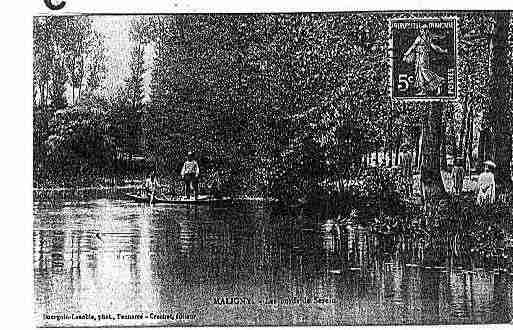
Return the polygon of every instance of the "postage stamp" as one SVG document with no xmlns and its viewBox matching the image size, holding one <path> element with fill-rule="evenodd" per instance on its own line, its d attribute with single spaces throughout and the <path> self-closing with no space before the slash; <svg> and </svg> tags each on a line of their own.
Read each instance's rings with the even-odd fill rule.
<svg viewBox="0 0 513 330">
<path fill-rule="evenodd" d="M 453 17 L 448 18 L 438 17 L 436 18 L 423 18 L 391 19 L 390 24 L 391 52 L 391 94 L 393 98 L 405 100 L 431 100 L 456 99 L 458 94 L 457 73 L 457 19 Z"/>
</svg>

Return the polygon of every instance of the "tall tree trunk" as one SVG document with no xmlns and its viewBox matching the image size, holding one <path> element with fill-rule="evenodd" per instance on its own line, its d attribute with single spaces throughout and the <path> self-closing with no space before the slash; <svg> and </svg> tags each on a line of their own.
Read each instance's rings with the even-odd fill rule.
<svg viewBox="0 0 513 330">
<path fill-rule="evenodd" d="M 386 167 L 387 165 L 387 146 L 386 135 L 383 140 L 382 150 L 383 148 L 382 155 L 382 163 L 383 167 Z"/>
<path fill-rule="evenodd" d="M 469 96 L 468 94 L 464 96 L 463 105 L 463 113 L 460 127 L 459 136 L 459 140 L 458 153 L 466 162 L 466 157 L 465 159 L 466 153 L 465 142 L 467 122 L 468 113 L 469 105 Z"/>
<path fill-rule="evenodd" d="M 484 156 L 495 161 L 496 165 L 495 174 L 497 185 L 499 191 L 511 186 L 511 172 L 510 165 L 512 157 L 512 143 L 510 99 L 511 93 L 511 70 L 509 62 L 509 47 L 508 38 L 509 34 L 510 12 L 496 12 L 494 15 L 495 20 L 490 45 L 489 91 L 490 103 L 484 114 L 484 128 L 486 136 L 484 147 Z"/>
<path fill-rule="evenodd" d="M 43 108 L 44 90 L 44 86 L 42 82 L 40 82 L 39 85 L 39 92 L 40 96 L 39 103 L 40 107 Z"/>
<path fill-rule="evenodd" d="M 418 171 L 420 171 L 421 161 L 421 153 L 422 137 L 422 133 L 418 135 L 418 136 L 415 140 L 415 166 L 414 168 Z"/>
<path fill-rule="evenodd" d="M 467 155 L 469 160 L 468 164 L 468 168 L 470 169 L 474 166 L 473 157 L 473 144 L 474 136 L 473 132 L 474 128 L 473 129 L 474 123 L 474 115 L 472 105 L 471 107 L 470 102 L 468 106 L 467 137 L 467 141 L 466 145 L 467 151 Z"/>
<path fill-rule="evenodd" d="M 448 109 L 448 116 L 447 116 L 449 127 L 449 133 L 451 150 L 451 154 L 453 158 L 457 157 L 458 153 L 457 152 L 455 123 L 454 116 L 455 110 L 454 112 L 454 107 L 452 104 Z"/>
<path fill-rule="evenodd" d="M 400 149 L 402 138 L 402 134 L 400 134 L 396 141 L 395 150 L 395 156 L 394 165 L 398 166 L 399 164 L 399 159 Z"/>
<path fill-rule="evenodd" d="M 375 147 L 375 165 L 378 166 L 379 166 L 379 144 L 380 143 L 376 142 Z"/>
<path fill-rule="evenodd" d="M 72 65 L 71 80 L 72 98 L 72 104 L 75 105 L 75 90 L 76 72 L 76 68 L 75 70 L 76 62 L 76 58 L 77 57 L 73 56 Z"/>
<path fill-rule="evenodd" d="M 483 169 L 483 165 L 484 161 L 488 158 L 486 154 L 486 149 L 485 147 L 488 143 L 489 138 L 488 135 L 488 130 L 485 126 L 484 122 L 483 120 L 482 126 L 480 132 L 478 144 L 478 157 L 476 165 L 476 170 L 480 173 Z"/>
<path fill-rule="evenodd" d="M 33 106 L 34 108 L 37 107 L 37 83 L 34 82 L 33 85 Z"/>
<path fill-rule="evenodd" d="M 48 80 L 45 84 L 45 99 L 44 104 L 45 102 L 45 108 L 48 108 L 48 103 L 50 91 L 49 93 L 49 86 L 50 84 Z"/>
<path fill-rule="evenodd" d="M 43 90 L 41 104 L 42 102 L 42 108 L 45 109 L 47 108 L 47 83 L 45 82 L 43 82 L 42 89 Z"/>
<path fill-rule="evenodd" d="M 389 142 L 388 151 L 389 156 L 388 161 L 388 167 L 392 167 L 393 163 L 393 155 L 394 145 L 392 141 Z"/>
<path fill-rule="evenodd" d="M 447 171 L 448 166 L 447 165 L 447 138 L 446 134 L 447 120 L 447 115 L 446 113 L 442 113 L 441 127 L 440 134 L 440 166 L 442 170 Z"/>
<path fill-rule="evenodd" d="M 386 162 L 387 166 L 390 167 L 392 166 L 392 158 L 393 140 L 392 136 L 393 126 L 393 104 L 391 104 L 390 107 L 387 126 L 387 131 L 385 139 L 386 139 L 387 146 L 385 150 L 384 151 L 385 154 L 388 153 L 388 159 Z"/>
<path fill-rule="evenodd" d="M 428 113 L 424 115 L 422 129 L 421 158 L 421 184 L 422 194 L 425 201 L 428 201 L 435 198 L 441 198 L 446 194 L 440 170 L 440 154 L 442 119 L 443 104 L 440 102 L 432 102 Z"/>
<path fill-rule="evenodd" d="M 420 170 L 421 156 L 421 152 L 422 132 L 422 125 L 419 129 L 419 127 L 416 127 L 415 133 L 416 132 L 414 139 L 415 143 L 415 169 Z"/>
<path fill-rule="evenodd" d="M 80 55 L 80 61 L 79 65 L 80 65 L 79 83 L 78 90 L 78 101 L 80 101 L 82 89 L 83 82 L 84 78 L 85 62 L 86 59 L 85 59 L 84 55 Z"/>
</svg>

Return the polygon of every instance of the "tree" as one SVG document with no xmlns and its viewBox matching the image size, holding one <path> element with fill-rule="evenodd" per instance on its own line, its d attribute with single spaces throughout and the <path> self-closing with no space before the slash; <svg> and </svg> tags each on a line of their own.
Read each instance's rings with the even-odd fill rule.
<svg viewBox="0 0 513 330">
<path fill-rule="evenodd" d="M 496 178 L 499 189 L 511 186 L 511 180 L 512 139 L 511 124 L 511 109 L 510 105 L 511 91 L 511 68 L 509 56 L 509 38 L 510 12 L 497 12 L 493 15 L 495 20 L 490 41 L 490 52 L 489 71 L 490 77 L 488 87 L 488 93 L 490 98 L 488 107 L 483 116 L 483 127 L 481 133 L 483 137 L 481 140 L 484 158 L 494 160 L 497 166 L 496 171 Z"/>
<path fill-rule="evenodd" d="M 57 57 L 54 59 L 53 72 L 52 84 L 51 97 L 51 104 L 54 109 L 61 109 L 67 107 L 66 90 L 66 84 L 68 80 L 65 67 L 63 61 L 62 57 Z"/>
<path fill-rule="evenodd" d="M 150 153 L 168 159 L 170 163 L 177 162 L 182 158 L 175 151 L 200 147 L 203 153 L 221 159 L 225 168 L 237 168 L 243 180 L 253 175 L 255 169 L 265 168 L 269 175 L 275 168 L 288 167 L 288 155 L 294 155 L 300 160 L 302 147 L 298 141 L 312 141 L 328 154 L 324 161 L 330 166 L 323 166 L 325 178 L 342 183 L 360 170 L 362 156 L 374 145 L 386 143 L 390 151 L 398 137 L 388 129 L 400 124 L 388 96 L 386 87 L 388 79 L 387 35 L 388 27 L 387 16 L 355 14 L 337 15 L 313 14 L 283 14 L 279 15 L 233 15 L 153 17 L 144 30 L 147 38 L 155 49 L 156 56 L 151 85 L 152 99 L 145 114 L 145 128 L 149 141 Z M 300 166 L 294 169 L 299 174 L 304 170 Z M 412 126 L 416 117 L 409 117 Z M 300 180 L 301 175 L 293 175 Z"/>
<path fill-rule="evenodd" d="M 91 36 L 91 40 L 89 62 L 87 66 L 88 75 L 87 76 L 87 88 L 90 92 L 96 90 L 100 87 L 103 80 L 106 69 L 105 64 L 106 59 L 105 52 L 104 37 L 98 31 L 94 31 Z"/>
<path fill-rule="evenodd" d="M 112 124 L 111 134 L 114 138 L 119 151 L 125 153 L 132 155 L 137 154 L 141 152 L 142 128 L 142 122 L 144 90 L 144 76 L 145 71 L 144 64 L 144 45 L 140 33 L 137 29 L 145 20 L 134 19 L 131 23 L 130 37 L 133 44 L 130 54 L 129 65 L 129 75 L 125 80 L 125 84 L 116 91 L 112 96 L 109 103 L 110 110 L 109 115 L 109 120 Z"/>
<path fill-rule="evenodd" d="M 72 90 L 72 104 L 74 104 L 80 99 L 86 68 L 87 57 L 89 53 L 92 31 L 92 26 L 90 18 L 86 16 L 69 16 L 65 17 L 59 17 L 64 28 L 66 35 L 61 39 L 64 46 L 65 61 L 70 79 Z"/>
<path fill-rule="evenodd" d="M 49 158 L 53 165 L 53 169 L 60 171 L 71 170 L 79 175 L 86 169 L 100 168 L 108 168 L 115 155 L 115 149 L 112 139 L 108 133 L 109 127 L 109 123 L 107 119 L 105 110 L 91 104 L 84 106 L 77 106 L 60 110 L 55 113 L 49 124 L 50 128 L 50 135 L 46 142 Z"/>
<path fill-rule="evenodd" d="M 142 105 L 142 101 L 144 97 L 144 85 L 143 76 L 145 72 L 144 63 L 144 48 L 142 44 L 137 43 L 133 48 L 131 52 L 130 63 L 129 62 L 130 73 L 129 77 L 125 80 L 126 88 L 127 100 L 129 104 L 133 111 L 135 111 Z"/>
<path fill-rule="evenodd" d="M 98 34 L 93 32 L 90 18 L 83 16 L 53 16 L 48 17 L 34 17 L 34 73 L 35 79 L 34 104 L 39 100 L 39 107 L 47 107 L 50 99 L 61 107 L 63 103 L 63 96 L 69 82 L 72 88 L 72 104 L 76 101 L 76 89 L 78 89 L 78 98 L 80 98 L 84 77 L 89 70 L 92 74 L 91 81 L 93 85 L 98 84 L 96 72 L 101 72 L 101 68 L 104 63 L 102 39 Z M 90 68 L 86 67 L 91 53 L 95 54 L 90 62 Z"/>
<path fill-rule="evenodd" d="M 46 18 L 34 17 L 34 43 L 33 43 L 34 59 L 33 63 L 34 67 L 34 74 L 35 78 L 34 84 L 38 86 L 38 93 L 33 93 L 39 95 L 39 106 L 45 109 L 48 103 L 49 86 L 52 77 L 53 63 L 53 59 L 55 55 L 55 50 L 52 35 L 53 28 L 52 25 L 52 17 Z M 34 105 L 36 102 L 36 95 L 34 98 Z"/>
<path fill-rule="evenodd" d="M 466 126 L 467 124 L 466 135 L 466 152 L 464 153 L 465 161 L 469 160 L 468 167 L 470 169 L 472 168 L 474 164 L 473 158 L 474 132 L 474 108 L 473 106 L 470 102 L 468 105 L 468 116 Z"/>
<path fill-rule="evenodd" d="M 453 159 L 457 157 L 458 157 L 457 146 L 457 141 L 455 123 L 455 108 L 454 104 L 450 104 L 447 110 L 448 110 L 447 118 L 449 126 L 448 136 L 449 142 L 448 146 L 449 145 L 451 149 L 451 153 L 450 154 L 452 155 Z"/>
<path fill-rule="evenodd" d="M 458 52 L 460 56 L 459 66 L 460 78 L 460 86 L 461 103 L 457 105 L 455 115 L 460 123 L 458 148 L 460 157 L 463 157 L 465 163 L 470 159 L 469 169 L 473 164 L 473 156 L 475 142 L 474 137 L 478 135 L 474 133 L 474 128 L 480 125 L 474 125 L 474 119 L 480 118 L 486 107 L 489 100 L 487 93 L 483 91 L 483 86 L 488 85 L 489 75 L 489 69 L 488 65 L 489 59 L 487 39 L 489 41 L 489 28 L 491 24 L 491 20 L 488 13 L 469 13 L 460 15 L 460 35 L 458 47 Z M 476 168 L 479 170 L 483 161 L 482 156 L 482 143 L 478 144 L 478 161 Z M 485 134 L 480 134 L 479 138 L 483 139 Z"/>
<path fill-rule="evenodd" d="M 429 200 L 442 197 L 446 194 L 440 171 L 440 155 L 441 135 L 443 103 L 439 102 L 432 102 L 429 106 L 423 120 L 422 131 L 421 156 L 421 184 L 422 194 L 425 200 Z"/>
<path fill-rule="evenodd" d="M 448 115 L 447 110 L 442 113 L 441 127 L 440 132 L 441 133 L 440 140 L 440 166 L 442 170 L 447 171 L 448 167 L 447 160 L 447 127 Z"/>
</svg>

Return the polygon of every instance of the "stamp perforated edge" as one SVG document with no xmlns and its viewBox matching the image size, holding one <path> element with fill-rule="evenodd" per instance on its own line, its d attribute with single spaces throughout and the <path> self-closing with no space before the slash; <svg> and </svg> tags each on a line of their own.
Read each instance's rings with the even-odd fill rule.
<svg viewBox="0 0 513 330">
<path fill-rule="evenodd" d="M 389 95 L 392 101 L 405 102 L 434 102 L 438 101 L 453 102 L 459 101 L 459 82 L 460 78 L 459 71 L 458 39 L 459 23 L 459 16 L 415 16 L 411 14 L 408 14 L 403 17 L 399 16 L 389 18 L 388 30 L 389 38 L 388 36 L 389 68 L 389 84 L 388 82 Z M 393 58 L 394 54 L 393 43 L 392 25 L 393 21 L 398 21 L 401 20 L 410 20 L 414 21 L 431 20 L 453 20 L 455 25 L 454 30 L 454 43 L 455 65 L 456 76 L 455 83 L 455 96 L 429 97 L 398 97 L 393 95 Z"/>
</svg>

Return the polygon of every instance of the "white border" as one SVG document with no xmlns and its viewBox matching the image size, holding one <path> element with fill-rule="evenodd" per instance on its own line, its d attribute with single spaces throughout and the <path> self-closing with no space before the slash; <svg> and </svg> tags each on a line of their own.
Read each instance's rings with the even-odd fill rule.
<svg viewBox="0 0 513 330">
<path fill-rule="evenodd" d="M 34 329 L 33 314 L 32 220 L 32 64 L 32 15 L 51 13 L 42 4 L 41 0 L 5 0 L 0 23 L 4 48 L 1 53 L 2 77 L 1 81 L 2 93 L 2 116 L 0 133 L 3 155 L 1 165 L 1 196 L 2 204 L 3 236 L 0 242 L 2 256 L 1 289 L 1 324 L 3 329 Z M 449 2 L 445 0 L 416 0 L 412 1 L 396 0 L 381 2 L 366 0 L 352 1 L 340 0 L 307 2 L 300 0 L 292 1 L 263 0 L 253 3 L 231 0 L 208 1 L 204 0 L 144 0 L 102 0 L 103 5 L 99 6 L 100 0 L 67 0 L 66 13 L 78 12 L 78 2 L 91 13 L 107 13 L 105 6 L 129 13 L 152 13 L 201 12 L 201 9 L 212 12 L 323 11 L 386 10 L 451 10 L 456 8 L 468 10 L 513 9 L 511 0 L 489 0 L 485 2 L 473 0 L 458 0 Z M 415 326 L 416 329 L 512 329 L 510 324 L 497 325 Z M 387 329 L 407 329 L 406 327 L 386 326 Z M 381 329 L 375 326 L 366 326 L 365 329 Z M 343 329 L 364 329 L 350 326 Z M 178 9 L 173 8 L 173 3 L 178 3 Z M 307 327 L 293 327 L 297 329 L 307 329 Z M 202 329 L 213 329 L 211 326 Z"/>
</svg>

